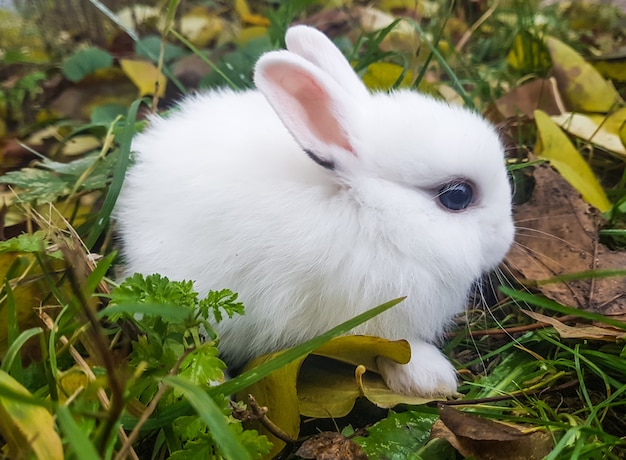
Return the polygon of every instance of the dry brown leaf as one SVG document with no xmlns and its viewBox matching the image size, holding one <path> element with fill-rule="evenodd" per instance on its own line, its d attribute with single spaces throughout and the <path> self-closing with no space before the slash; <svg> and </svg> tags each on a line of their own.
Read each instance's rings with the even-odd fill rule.
<svg viewBox="0 0 626 460">
<path fill-rule="evenodd" d="M 323 432 L 304 442 L 297 451 L 296 455 L 305 459 L 328 460 L 367 460 L 367 456 L 361 447 L 353 441 L 338 433 L 334 432 Z"/>
<path fill-rule="evenodd" d="M 506 258 L 506 265 L 521 282 L 550 279 L 558 276 L 579 273 L 595 269 L 624 269 L 626 265 L 626 252 L 616 252 L 599 243 L 598 230 L 604 221 L 599 212 L 583 201 L 579 195 L 562 177 L 546 164 L 536 167 L 533 173 L 536 185 L 530 200 L 526 203 L 515 207 L 514 213 L 517 229 L 516 242 Z M 597 278 L 540 284 L 537 288 L 543 295 L 561 304 L 609 315 L 626 314 L 626 277 L 599 277 Z"/>
<path fill-rule="evenodd" d="M 626 338 L 626 332 L 618 329 L 607 326 L 598 326 L 586 324 L 582 324 L 574 326 L 569 326 L 554 318 L 531 311 L 522 310 L 523 313 L 540 322 L 548 324 L 554 327 L 558 334 L 563 338 L 587 339 L 594 340 L 601 340 L 614 342 L 618 339 L 622 339 Z"/>
<path fill-rule="evenodd" d="M 67 88 L 50 104 L 50 108 L 57 116 L 75 119 L 83 119 L 88 120 L 91 112 L 95 107 L 113 103 L 128 107 L 137 98 L 137 89 L 120 68 L 107 68 L 96 72 L 86 77 L 78 83 Z"/>
<path fill-rule="evenodd" d="M 515 88 L 503 96 L 497 99 L 487 110 L 486 116 L 494 122 L 499 122 L 511 118 L 516 118 L 523 115 L 531 119 L 534 117 L 534 110 L 541 110 L 551 115 L 558 115 L 566 111 L 565 107 L 559 92 L 554 78 L 547 79 L 535 79 L 530 82 Z"/>
<path fill-rule="evenodd" d="M 493 421 L 474 415 L 462 412 L 445 405 L 439 405 L 439 411 L 440 419 L 433 426 L 431 433 L 431 438 L 442 438 L 446 440 L 465 457 L 471 457 L 477 460 L 528 460 L 541 459 L 551 451 L 553 446 L 552 438 L 548 433 L 542 432 L 525 433 L 517 427 Z"/>
</svg>

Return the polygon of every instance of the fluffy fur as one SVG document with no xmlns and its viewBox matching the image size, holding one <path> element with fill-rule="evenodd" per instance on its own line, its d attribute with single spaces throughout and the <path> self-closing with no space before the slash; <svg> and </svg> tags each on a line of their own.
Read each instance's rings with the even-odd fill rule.
<svg viewBox="0 0 626 460">
<path fill-rule="evenodd" d="M 352 332 L 410 341 L 412 348 L 412 361 L 404 366 L 381 359 L 378 364 L 388 385 L 399 392 L 420 395 L 444 395 L 456 392 L 456 377 L 453 367 L 432 343 L 439 339 L 453 315 L 463 311 L 472 282 L 501 261 L 513 240 L 509 184 L 503 162 L 503 149 L 493 129 L 477 115 L 410 91 L 370 95 L 341 54 L 323 34 L 303 25 L 288 30 L 286 51 L 270 52 L 261 57 L 254 72 L 257 90 L 240 92 L 222 90 L 189 97 L 167 118 L 153 117 L 150 127 L 133 141 L 136 163 L 129 172 L 115 211 L 129 273 L 160 273 L 176 280 L 191 279 L 202 294 L 211 289 L 229 288 L 239 293 L 247 314 L 220 323 L 221 350 L 230 365 L 240 365 L 252 357 L 303 342 L 376 305 L 400 296 L 408 296 L 404 302 Z M 455 212 L 441 206 L 436 197 L 441 185 L 461 179 L 472 183 L 475 199 L 467 209 Z"/>
</svg>

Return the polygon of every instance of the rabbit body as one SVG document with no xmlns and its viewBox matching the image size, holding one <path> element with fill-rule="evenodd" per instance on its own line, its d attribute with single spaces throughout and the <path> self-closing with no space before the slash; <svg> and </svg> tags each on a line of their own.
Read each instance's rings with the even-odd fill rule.
<svg viewBox="0 0 626 460">
<path fill-rule="evenodd" d="M 463 310 L 474 281 L 501 261 L 512 241 L 510 190 L 503 163 L 502 148 L 492 128 L 477 115 L 410 91 L 369 95 L 340 53 L 323 34 L 302 25 L 288 31 L 288 51 L 269 52 L 258 62 L 254 79 L 259 90 L 241 91 L 222 90 L 189 97 L 168 118 L 154 117 L 149 128 L 133 140 L 136 162 L 129 171 L 115 211 L 126 260 L 126 273 L 160 273 L 176 280 L 192 279 L 201 295 L 212 289 L 229 288 L 238 293 L 246 308 L 245 315 L 224 320 L 216 326 L 221 336 L 220 348 L 229 366 L 240 366 L 252 357 L 301 343 L 381 303 L 405 295 L 406 300 L 351 332 L 410 341 L 412 360 L 405 366 L 380 358 L 378 365 L 388 385 L 398 392 L 426 396 L 446 395 L 456 392 L 455 369 L 433 344 L 440 338 L 451 318 Z M 463 181 L 472 186 L 473 202 L 462 210 L 448 210 L 439 200 L 443 185 Z M 323 63 L 315 53 L 331 56 Z"/>
</svg>

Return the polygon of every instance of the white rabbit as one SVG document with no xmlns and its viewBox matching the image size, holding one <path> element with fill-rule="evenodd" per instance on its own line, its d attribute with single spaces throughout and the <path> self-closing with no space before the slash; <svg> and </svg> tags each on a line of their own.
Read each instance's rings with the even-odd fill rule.
<svg viewBox="0 0 626 460">
<path fill-rule="evenodd" d="M 256 90 L 236 92 L 227 89 L 189 97 L 168 118 L 152 117 L 150 127 L 133 141 L 136 162 L 128 174 L 115 212 L 127 262 L 126 273 L 160 273 L 176 280 L 191 279 L 202 295 L 211 289 L 228 288 L 238 292 L 247 309 L 245 315 L 220 322 L 221 350 L 230 366 L 240 366 L 250 358 L 301 343 L 385 301 L 407 295 L 406 300 L 352 332 L 411 342 L 412 360 L 404 366 L 379 358 L 379 367 L 388 386 L 401 393 L 436 397 L 456 392 L 456 370 L 433 344 L 440 339 L 452 316 L 463 311 L 473 282 L 501 261 L 513 240 L 510 188 L 503 162 L 503 149 L 493 128 L 475 114 L 410 91 L 370 94 L 337 48 L 321 32 L 306 26 L 291 27 L 286 35 L 287 50 L 268 52 L 259 59 L 255 69 Z"/>
</svg>

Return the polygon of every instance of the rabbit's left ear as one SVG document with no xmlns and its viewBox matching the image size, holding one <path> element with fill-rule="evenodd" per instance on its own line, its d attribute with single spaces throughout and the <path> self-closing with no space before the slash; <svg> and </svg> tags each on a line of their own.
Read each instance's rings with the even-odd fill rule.
<svg viewBox="0 0 626 460">
<path fill-rule="evenodd" d="M 261 56 L 255 68 L 255 85 L 265 96 L 283 123 L 310 157 L 323 166 L 332 169 L 346 161 L 346 156 L 357 156 L 353 140 L 355 108 L 358 102 L 330 76 L 324 71 L 305 59 L 288 51 L 274 51 Z"/>
<path fill-rule="evenodd" d="M 324 71 L 330 76 L 347 92 L 356 97 L 366 97 L 370 94 L 364 84 L 354 71 L 349 62 L 329 38 L 321 32 L 315 28 L 303 25 L 291 26 L 287 31 L 285 38 L 287 49 L 291 52 L 298 55 L 310 62 Z"/>
</svg>

